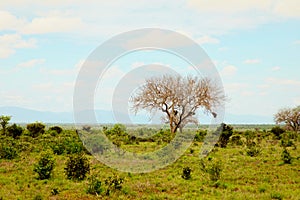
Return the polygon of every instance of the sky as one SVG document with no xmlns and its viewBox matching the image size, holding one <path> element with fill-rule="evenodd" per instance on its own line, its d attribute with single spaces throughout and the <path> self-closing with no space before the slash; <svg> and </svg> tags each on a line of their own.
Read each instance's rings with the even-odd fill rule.
<svg viewBox="0 0 300 200">
<path fill-rule="evenodd" d="M 73 110 L 73 94 L 77 76 L 84 62 L 97 47 L 114 36 L 129 31 L 146 28 L 156 28 L 172 30 L 188 37 L 198 43 L 213 62 L 221 77 L 227 99 L 225 112 L 237 115 L 249 115 L 272 116 L 281 108 L 300 105 L 300 0 L 253 0 L 249 1 L 233 0 L 222 1 L 212 0 L 182 0 L 172 1 L 168 0 L 156 1 L 137 0 L 119 1 L 89 0 L 85 1 L 73 0 L 60 1 L 56 0 L 35 1 L 31 0 L 0 1 L 0 106 L 15 106 L 44 111 L 53 111 L 57 112 Z M 161 52 L 142 51 L 126 55 L 112 63 L 109 69 L 103 74 L 95 95 L 95 109 L 111 110 L 112 98 L 114 89 L 123 77 L 138 66 L 154 63 L 170 67 L 179 73 L 183 70 L 188 72 L 189 66 L 177 57 Z"/>
</svg>

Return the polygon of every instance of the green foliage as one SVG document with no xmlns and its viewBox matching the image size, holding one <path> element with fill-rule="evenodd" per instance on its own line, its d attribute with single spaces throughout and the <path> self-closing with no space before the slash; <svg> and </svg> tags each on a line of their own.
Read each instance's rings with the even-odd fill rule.
<svg viewBox="0 0 300 200">
<path fill-rule="evenodd" d="M 43 197 L 39 194 L 37 195 L 32 199 L 35 200 L 43 200 Z"/>
<path fill-rule="evenodd" d="M 35 164 L 34 171 L 35 172 L 38 174 L 40 180 L 49 179 L 51 176 L 55 163 L 55 161 L 52 154 L 48 151 L 43 153 L 42 153 L 37 164 Z"/>
<path fill-rule="evenodd" d="M 68 179 L 77 180 L 82 180 L 86 178 L 87 173 L 91 172 L 90 171 L 90 166 L 89 161 L 82 153 L 80 154 L 73 154 L 69 156 L 67 162 L 66 161 L 65 173 Z"/>
<path fill-rule="evenodd" d="M 285 130 L 279 126 L 276 126 L 272 128 L 271 131 L 277 139 L 280 139 L 282 134 L 285 133 Z"/>
<path fill-rule="evenodd" d="M 44 133 L 45 132 L 44 128 L 45 130 L 45 125 L 39 122 L 34 122 L 36 123 L 27 124 L 27 130 L 29 131 L 29 135 L 34 138 L 38 137 L 39 135 Z"/>
<path fill-rule="evenodd" d="M 192 179 L 191 178 L 191 171 L 192 171 L 190 167 L 185 167 L 184 169 L 183 167 L 182 176 L 181 177 L 186 180 Z"/>
<path fill-rule="evenodd" d="M 271 199 L 282 200 L 283 199 L 281 194 L 277 193 L 272 193 L 271 195 Z"/>
<path fill-rule="evenodd" d="M 235 136 L 232 136 L 230 140 L 231 144 L 239 146 L 243 145 L 243 141 L 241 140 L 241 136 L 237 135 L 233 135 Z"/>
<path fill-rule="evenodd" d="M 86 193 L 94 195 L 100 195 L 103 191 L 102 185 L 101 181 L 94 176 L 92 176 L 89 180 L 88 187 L 86 191 Z"/>
<path fill-rule="evenodd" d="M 0 124 L 2 127 L 2 131 L 5 136 L 6 134 L 6 127 L 11 119 L 11 116 L 9 116 L 1 115 L 0 118 Z"/>
<path fill-rule="evenodd" d="M 17 149 L 14 147 L 8 144 L 0 144 L 0 159 L 6 159 L 11 160 L 17 157 L 18 155 Z"/>
<path fill-rule="evenodd" d="M 106 193 L 107 197 L 112 191 L 120 190 L 122 189 L 122 185 L 124 181 L 124 179 L 117 176 L 112 176 L 114 177 L 110 177 L 105 180 L 105 185 L 107 185 Z"/>
<path fill-rule="evenodd" d="M 200 130 L 197 130 L 195 137 L 195 139 L 194 140 L 198 142 L 203 142 L 204 139 L 207 134 L 207 130 L 203 130 L 199 129 Z"/>
<path fill-rule="evenodd" d="M 259 147 L 255 146 L 251 146 L 247 148 L 246 151 L 247 155 L 251 157 L 255 157 L 259 155 L 261 151 L 261 149 Z"/>
<path fill-rule="evenodd" d="M 229 140 L 233 133 L 233 127 L 229 125 L 227 125 L 224 123 L 223 122 L 217 130 L 216 133 L 220 133 L 219 141 L 218 141 L 217 145 L 222 148 L 226 148 L 227 145 Z"/>
<path fill-rule="evenodd" d="M 58 195 L 60 192 L 58 188 L 53 188 L 51 191 L 51 195 Z"/>
<path fill-rule="evenodd" d="M 292 158 L 290 154 L 287 150 L 286 148 L 285 148 L 282 153 L 281 156 L 282 159 L 285 164 L 291 164 Z"/>
<path fill-rule="evenodd" d="M 200 165 L 200 169 L 204 172 L 208 174 L 211 181 L 218 181 L 221 177 L 222 168 L 222 164 L 219 160 L 215 160 L 210 157 L 209 156 L 208 161 L 206 161 L 203 159 L 201 160 Z"/>
<path fill-rule="evenodd" d="M 49 130 L 54 131 L 55 131 L 59 134 L 64 130 L 60 127 L 58 126 L 52 126 L 54 127 L 50 127 Z"/>
<path fill-rule="evenodd" d="M 14 124 L 12 125 L 8 127 L 7 126 L 7 130 L 10 136 L 11 136 L 15 139 L 21 136 L 23 132 L 23 128 L 21 126 Z"/>
</svg>

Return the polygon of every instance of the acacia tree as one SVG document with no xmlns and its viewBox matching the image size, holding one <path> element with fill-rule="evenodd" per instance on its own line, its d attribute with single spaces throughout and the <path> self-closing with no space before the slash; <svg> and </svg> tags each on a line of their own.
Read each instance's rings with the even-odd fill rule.
<svg viewBox="0 0 300 200">
<path fill-rule="evenodd" d="M 165 113 L 165 122 L 169 123 L 171 132 L 173 134 L 175 134 L 179 127 L 180 131 L 187 123 L 199 123 L 195 115 L 197 109 L 202 108 L 208 113 L 212 113 L 215 118 L 217 114 L 212 111 L 225 100 L 225 98 L 222 92 L 222 88 L 218 87 L 213 81 L 207 78 L 201 78 L 189 76 L 187 77 L 165 75 L 161 77 L 154 77 L 147 79 L 145 84 L 140 88 L 137 91 L 131 98 L 132 107 L 134 112 L 137 113 L 141 108 L 151 112 L 159 110 Z"/>
<path fill-rule="evenodd" d="M 5 136 L 6 134 L 6 127 L 8 124 L 11 118 L 11 116 L 9 116 L 1 115 L 0 118 L 0 123 L 2 127 L 3 133 Z"/>
<path fill-rule="evenodd" d="M 300 130 L 300 106 L 293 108 L 286 108 L 279 110 L 279 112 L 275 115 L 274 119 L 277 124 L 281 123 L 285 123 L 287 128 L 292 130 L 296 132 Z"/>
</svg>

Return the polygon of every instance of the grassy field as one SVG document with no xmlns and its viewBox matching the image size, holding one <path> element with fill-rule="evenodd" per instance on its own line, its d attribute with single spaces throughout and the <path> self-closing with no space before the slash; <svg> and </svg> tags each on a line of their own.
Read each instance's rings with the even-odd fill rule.
<svg viewBox="0 0 300 200">
<path fill-rule="evenodd" d="M 277 138 L 270 131 L 271 126 L 254 126 L 245 128 L 236 126 L 226 148 L 215 147 L 209 155 L 201 161 L 199 157 L 200 149 L 203 143 L 198 137 L 184 154 L 174 163 L 162 169 L 149 173 L 136 174 L 120 172 L 104 165 L 98 161 L 85 150 L 75 131 L 69 128 L 58 134 L 49 130 L 35 138 L 31 137 L 27 129 L 17 140 L 7 136 L 1 135 L 2 154 L 9 149 L 15 150 L 16 155 L 12 159 L 0 157 L 0 199 L 78 199 L 257 199 L 291 199 L 300 200 L 300 162 L 299 135 L 293 138 L 287 133 L 283 134 L 281 138 Z M 104 127 L 109 133 L 109 137 L 122 148 L 139 152 L 156 149 L 167 144 L 170 139 L 166 131 L 151 129 L 142 129 L 146 131 L 158 131 L 160 135 L 152 140 L 131 140 L 125 133 L 131 131 L 142 131 L 137 128 L 120 129 L 115 137 L 114 127 Z M 88 159 L 90 166 L 90 172 L 84 180 L 68 180 L 64 170 L 69 155 L 83 153 Z M 52 152 L 55 161 L 55 165 L 52 175 L 49 179 L 40 180 L 34 168 L 41 154 L 46 151 Z M 98 194 L 87 194 L 87 188 L 92 184 L 92 177 L 100 181 L 102 192 Z M 286 148 L 291 157 L 291 164 L 284 164 L 282 157 L 282 153 Z M 117 180 L 123 180 L 117 189 L 105 183 L 111 178 Z M 192 171 L 187 179 L 182 178 L 184 168 L 188 168 Z M 220 177 L 212 173 L 221 170 Z M 233 140 L 233 136 L 239 136 L 239 140 Z M 284 145 L 287 140 L 290 145 Z M 204 131 L 197 131 L 198 135 Z M 61 148 L 60 152 L 55 146 Z M 106 193 L 110 188 L 110 194 Z M 202 166 L 206 166 L 207 171 Z"/>
</svg>

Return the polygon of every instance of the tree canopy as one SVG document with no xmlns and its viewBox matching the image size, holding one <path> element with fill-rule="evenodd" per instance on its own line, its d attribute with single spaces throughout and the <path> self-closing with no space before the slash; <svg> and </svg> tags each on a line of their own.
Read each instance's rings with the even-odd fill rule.
<svg viewBox="0 0 300 200">
<path fill-rule="evenodd" d="M 213 111 L 217 106 L 221 104 L 225 99 L 222 89 L 209 78 L 201 78 L 189 76 L 186 77 L 178 76 L 165 75 L 160 77 L 154 77 L 147 79 L 145 84 L 139 88 L 135 94 L 131 98 L 134 112 L 137 113 L 141 108 L 151 112 L 159 110 L 166 114 L 163 120 L 167 123 L 169 123 L 171 132 L 173 135 L 180 127 L 180 129 L 188 123 L 198 123 L 198 120 L 196 116 L 196 109 L 203 108 L 207 113 L 211 113 L 215 118 L 218 114 Z"/>
<path fill-rule="evenodd" d="M 275 115 L 274 119 L 277 124 L 281 123 L 285 123 L 285 124 L 287 128 L 296 132 L 300 130 L 300 106 L 293 108 L 286 108 L 279 110 L 280 111 L 276 114 Z"/>
</svg>

